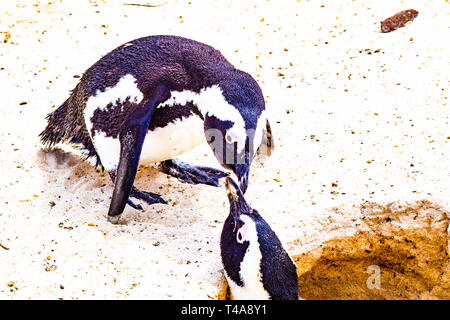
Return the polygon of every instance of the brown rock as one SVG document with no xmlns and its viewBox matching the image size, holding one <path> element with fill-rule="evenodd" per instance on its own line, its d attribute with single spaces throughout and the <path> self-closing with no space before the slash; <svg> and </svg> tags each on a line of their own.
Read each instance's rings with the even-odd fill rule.
<svg viewBox="0 0 450 320">
<path fill-rule="evenodd" d="M 418 15 L 418 11 L 417 11 L 413 9 L 410 9 L 399 12 L 381 22 L 381 32 L 383 33 L 387 33 L 395 30 L 406 25 L 406 23 L 415 19 Z"/>
</svg>

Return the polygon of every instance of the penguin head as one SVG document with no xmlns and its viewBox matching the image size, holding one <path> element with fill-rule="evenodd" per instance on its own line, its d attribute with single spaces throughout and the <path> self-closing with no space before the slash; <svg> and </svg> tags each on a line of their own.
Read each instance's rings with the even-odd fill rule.
<svg viewBox="0 0 450 320">
<path fill-rule="evenodd" d="M 226 186 L 230 207 L 230 213 L 224 224 L 220 241 L 222 262 L 230 287 L 233 298 L 241 299 L 298 299 L 298 279 L 295 264 L 283 247 L 278 237 L 261 215 L 247 203 L 239 187 L 231 178 L 226 177 Z"/>
<path fill-rule="evenodd" d="M 217 159 L 223 167 L 234 172 L 239 180 L 240 189 L 244 194 L 247 190 L 250 165 L 256 154 L 264 152 L 270 156 L 273 143 L 269 122 L 266 117 L 264 100 L 261 89 L 253 78 L 246 73 L 238 70 L 233 70 L 227 78 L 218 84 L 223 101 L 217 103 L 217 107 L 205 115 L 204 127 L 207 140 Z"/>
<path fill-rule="evenodd" d="M 238 179 L 239 180 L 240 188 L 245 192 L 247 188 L 249 171 L 252 160 L 252 152 L 250 149 L 250 140 L 245 129 L 242 126 L 236 125 L 234 121 L 218 119 L 215 115 L 206 115 L 204 123 L 207 140 L 216 158 L 223 167 L 234 172 Z"/>
<path fill-rule="evenodd" d="M 255 226 L 253 222 L 253 215 L 257 214 L 246 201 L 241 190 L 234 180 L 227 177 L 225 183 L 230 206 L 230 212 L 224 223 L 222 231 L 220 243 L 222 262 L 230 287 L 237 286 L 244 287 L 245 281 L 240 273 L 244 267 L 244 259 L 249 257 L 248 253 L 250 244 L 257 245 L 257 235 Z M 252 273 L 256 273 L 260 262 L 259 256 L 254 259 L 249 259 L 254 265 L 250 267 Z M 234 299 L 236 294 L 232 291 Z"/>
</svg>

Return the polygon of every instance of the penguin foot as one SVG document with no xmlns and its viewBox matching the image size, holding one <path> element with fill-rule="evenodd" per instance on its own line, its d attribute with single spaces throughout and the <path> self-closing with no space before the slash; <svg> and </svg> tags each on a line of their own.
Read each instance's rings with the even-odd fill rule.
<svg viewBox="0 0 450 320">
<path fill-rule="evenodd" d="M 132 190 L 129 196 L 144 201 L 148 204 L 153 204 L 158 203 L 167 204 L 167 203 L 160 195 L 153 193 L 139 190 L 132 186 Z M 118 224 L 121 216 L 121 214 L 117 215 L 107 215 L 107 221 L 113 224 Z M 126 203 L 131 206 L 133 208 L 137 210 L 144 211 L 143 207 L 139 204 L 134 202 L 129 198 Z"/>
<path fill-rule="evenodd" d="M 127 202 L 127 204 L 131 206 L 133 208 L 137 210 L 143 211 L 143 207 L 139 204 L 134 203 L 131 199 L 128 199 Z"/>
<path fill-rule="evenodd" d="M 133 186 L 130 193 L 130 197 L 145 201 L 149 205 L 157 203 L 167 204 L 167 202 L 158 194 L 139 190 Z M 129 198 L 128 197 L 127 204 L 129 205 L 133 208 L 137 210 L 143 211 L 143 207 L 139 204 L 134 202 Z M 115 182 L 116 175 L 116 171 L 110 171 L 109 174 L 113 182 Z M 108 216 L 108 221 L 111 219 L 115 220 L 114 219 L 109 217 L 115 217 L 113 216 Z"/>
<path fill-rule="evenodd" d="M 193 184 L 204 184 L 213 186 L 220 187 L 218 180 L 221 178 L 228 176 L 228 174 L 220 170 L 208 167 L 198 166 L 193 166 L 178 160 L 175 159 L 171 160 L 167 160 L 161 163 L 162 169 L 163 172 L 172 176 L 176 177 L 180 181 L 184 183 Z"/>
<path fill-rule="evenodd" d="M 132 188 L 131 192 L 129 196 L 143 201 L 150 205 L 156 203 L 167 204 L 167 203 L 159 194 L 138 190 L 137 188 L 133 187 Z M 142 206 L 138 204 L 137 205 L 133 203 L 129 198 L 127 204 L 138 210 L 143 210 Z"/>
<path fill-rule="evenodd" d="M 153 193 L 149 192 L 141 191 L 133 187 L 130 196 L 144 201 L 148 204 L 152 204 L 157 203 L 167 204 L 167 203 L 160 195 Z M 121 214 L 117 215 L 108 215 L 107 217 L 107 221 L 113 224 L 118 224 L 121 216 Z M 126 203 L 137 210 L 144 211 L 143 207 L 139 204 L 134 202 L 129 198 Z"/>
</svg>

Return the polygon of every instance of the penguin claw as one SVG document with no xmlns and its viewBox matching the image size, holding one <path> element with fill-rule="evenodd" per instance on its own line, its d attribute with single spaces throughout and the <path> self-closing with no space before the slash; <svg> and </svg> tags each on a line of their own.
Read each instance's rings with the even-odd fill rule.
<svg viewBox="0 0 450 320">
<path fill-rule="evenodd" d="M 138 210 L 143 211 L 143 207 L 139 204 L 134 203 L 131 199 L 128 199 L 127 204 L 134 208 L 134 209 Z"/>
<path fill-rule="evenodd" d="M 215 177 L 217 180 L 221 178 L 223 178 L 229 176 L 229 174 L 223 171 L 214 168 L 199 166 L 196 168 L 204 172 L 210 176 L 215 176 Z"/>
<path fill-rule="evenodd" d="M 139 190 L 133 186 L 130 193 L 129 197 L 133 197 L 134 198 L 145 201 L 149 205 L 157 203 L 167 204 L 167 202 L 159 195 L 155 193 L 148 192 Z M 144 211 L 143 207 L 138 203 L 133 202 L 130 198 L 128 198 L 127 203 L 129 205 L 133 208 L 137 210 Z M 113 182 L 115 181 L 116 173 L 115 171 L 110 171 L 109 173 L 111 178 Z M 108 216 L 108 221 L 112 222 L 113 223 L 117 223 L 118 219 L 118 217 L 115 222 L 110 221 L 110 220 L 114 220 L 113 216 Z"/>
<path fill-rule="evenodd" d="M 156 203 L 167 204 L 167 202 L 158 194 L 139 190 L 134 187 L 133 187 L 131 192 L 129 196 L 143 201 L 150 205 Z M 136 205 L 141 208 L 137 208 L 132 205 L 131 206 L 134 208 L 139 210 L 143 210 L 141 205 Z M 130 204 L 131 200 L 129 198 L 128 203 Z"/>
<path fill-rule="evenodd" d="M 219 181 L 218 180 L 229 175 L 229 174 L 217 169 L 208 167 L 198 166 L 193 166 L 178 160 L 167 160 L 162 163 L 162 171 L 165 173 L 175 177 L 181 182 L 191 184 L 204 184 L 213 186 L 220 187 Z"/>
</svg>

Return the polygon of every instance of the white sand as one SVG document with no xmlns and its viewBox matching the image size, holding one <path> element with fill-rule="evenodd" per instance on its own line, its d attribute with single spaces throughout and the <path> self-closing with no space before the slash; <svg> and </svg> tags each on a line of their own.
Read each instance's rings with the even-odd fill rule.
<svg viewBox="0 0 450 320">
<path fill-rule="evenodd" d="M 234 1 L 232 5 L 224 1 L 149 1 L 165 5 L 152 8 L 122 5 L 126 2 L 144 3 L 148 1 L 24 1 L 3 0 L 0 5 L 0 31 L 12 35 L 7 43 L 0 43 L 0 84 L 2 100 L 0 111 L 0 299 L 95 299 L 114 298 L 150 299 L 215 299 L 222 286 L 219 241 L 222 223 L 228 213 L 226 194 L 222 188 L 184 185 L 152 168 L 140 169 L 136 182 L 137 188 L 161 193 L 171 204 L 146 206 L 142 213 L 127 207 L 120 226 L 105 221 L 113 187 L 108 177 L 70 153 L 56 157 L 41 151 L 38 135 L 45 125 L 45 115 L 65 100 L 83 72 L 103 55 L 122 43 L 143 36 L 155 34 L 180 35 L 207 43 L 218 49 L 236 66 L 252 74 L 263 89 L 277 147 L 276 153 L 263 164 L 253 163 L 247 199 L 268 221 L 294 256 L 307 248 L 292 245 L 299 238 L 306 246 L 332 237 L 319 231 L 331 221 L 332 208 L 337 207 L 350 217 L 365 199 L 383 204 L 393 201 L 408 202 L 427 199 L 448 209 L 450 185 L 448 84 L 449 78 L 449 3 L 443 0 L 425 1 Z M 380 21 L 401 10 L 418 9 L 419 15 L 410 25 L 388 34 L 379 33 Z M 217 166 L 207 146 L 203 145 L 184 157 L 191 162 Z"/>
</svg>

